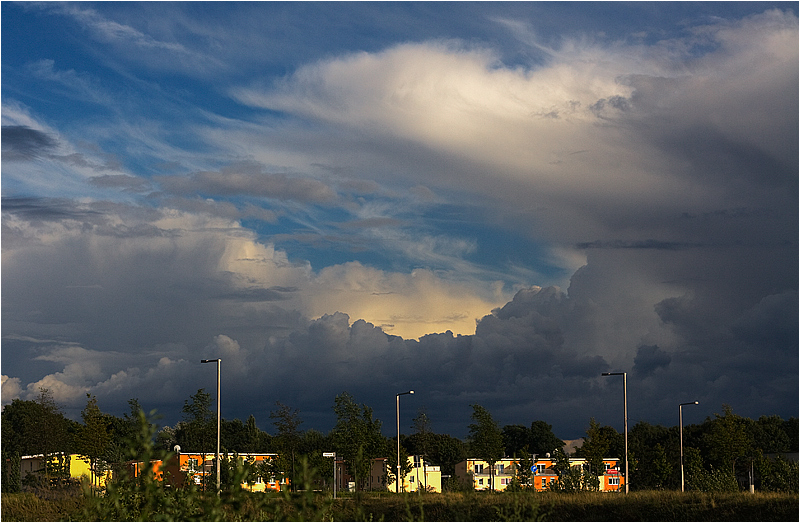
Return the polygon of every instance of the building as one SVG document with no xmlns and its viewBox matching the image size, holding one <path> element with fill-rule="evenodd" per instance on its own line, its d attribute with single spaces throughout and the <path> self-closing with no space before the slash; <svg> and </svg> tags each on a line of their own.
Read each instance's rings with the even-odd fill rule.
<svg viewBox="0 0 800 523">
<path fill-rule="evenodd" d="M 412 465 L 411 469 L 402 479 L 400 486 L 400 492 L 415 492 L 419 491 L 438 492 L 442 492 L 441 477 L 441 471 L 439 466 L 434 466 L 424 461 L 423 456 L 417 455 L 412 455 L 407 458 L 409 463 Z M 372 477 L 382 477 L 382 487 L 392 492 L 397 490 L 396 482 L 389 479 L 388 458 L 379 458 L 373 461 L 372 472 Z"/>
<path fill-rule="evenodd" d="M 475 458 L 471 458 L 456 464 L 455 469 L 455 474 L 461 482 L 468 485 L 472 482 L 472 487 L 476 490 L 487 490 L 492 488 L 491 482 L 492 478 L 491 471 L 488 462 Z M 559 479 L 553 467 L 555 460 L 549 457 L 535 459 L 532 469 L 532 487 L 538 491 L 546 490 Z M 624 487 L 624 478 L 620 472 L 619 465 L 621 460 L 617 458 L 603 458 L 603 472 L 597 475 L 599 482 L 599 491 L 617 491 Z M 497 461 L 494 466 L 493 485 L 494 490 L 501 491 L 506 489 L 515 475 L 519 460 L 514 458 L 504 458 Z M 569 458 L 570 467 L 584 467 L 587 462 L 585 458 Z"/>
<path fill-rule="evenodd" d="M 96 471 L 92 475 L 92 467 L 89 459 L 78 454 L 71 454 L 57 453 L 49 455 L 48 461 L 51 467 L 64 467 L 64 471 L 68 471 L 67 477 L 74 479 L 85 479 L 94 483 L 94 485 L 102 487 L 111 477 L 111 470 Z M 35 455 L 23 456 L 20 459 L 20 479 L 24 481 L 27 476 L 32 475 L 40 478 L 44 478 L 44 455 L 39 454 Z"/>
<path fill-rule="evenodd" d="M 153 472 L 157 480 L 162 481 L 166 478 L 172 485 L 181 486 L 188 481 L 201 486 L 207 476 L 212 483 L 216 481 L 215 453 L 201 453 L 183 452 L 177 451 L 165 465 L 160 459 L 152 462 Z M 252 482 L 242 482 L 242 487 L 253 492 L 280 491 L 282 487 L 289 484 L 289 479 L 281 479 L 271 475 L 266 476 L 258 465 L 278 457 L 275 453 L 222 453 L 220 459 L 236 459 L 240 464 L 247 463 L 256 466 L 255 473 L 251 476 Z M 144 466 L 144 462 L 129 462 L 129 469 L 134 477 L 138 477 Z"/>
<path fill-rule="evenodd" d="M 430 492 L 441 492 L 441 472 L 440 467 L 426 463 L 422 457 L 412 455 L 407 458 L 412 465 L 411 469 L 405 476 L 400 486 L 400 492 L 414 492 L 426 490 Z M 367 490 L 396 492 L 396 483 L 389 478 L 389 471 L 388 458 L 374 458 L 371 463 L 370 474 L 363 485 Z M 354 477 L 348 473 L 346 462 L 340 459 L 336 459 L 336 491 L 354 491 L 356 487 Z"/>
</svg>

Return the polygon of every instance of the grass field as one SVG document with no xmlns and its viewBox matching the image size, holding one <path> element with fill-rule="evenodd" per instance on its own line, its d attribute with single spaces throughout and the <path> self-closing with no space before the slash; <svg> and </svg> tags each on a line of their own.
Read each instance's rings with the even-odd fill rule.
<svg viewBox="0 0 800 523">
<path fill-rule="evenodd" d="M 570 494 L 550 493 L 456 493 L 419 495 L 365 494 L 337 499 L 310 493 L 272 497 L 249 495 L 234 506 L 223 506 L 223 520 L 234 521 L 307 520 L 328 521 L 673 521 L 799 521 L 800 507 L 797 494 L 701 493 L 670 492 L 633 492 L 629 494 L 587 493 Z M 32 494 L 3 494 L 0 501 L 2 521 L 86 521 L 85 500 L 82 496 L 67 496 L 42 499 Z"/>
</svg>

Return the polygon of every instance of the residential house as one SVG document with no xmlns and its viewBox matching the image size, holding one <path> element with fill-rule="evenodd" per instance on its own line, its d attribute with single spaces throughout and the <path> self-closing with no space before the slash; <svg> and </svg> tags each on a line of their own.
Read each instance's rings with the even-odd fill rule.
<svg viewBox="0 0 800 523">
<path fill-rule="evenodd" d="M 441 492 L 441 472 L 440 467 L 426 463 L 422 457 L 413 455 L 407 457 L 412 466 L 411 470 L 406 474 L 400 486 L 400 492 L 413 492 L 425 490 L 436 492 Z M 364 485 L 367 490 L 374 490 L 396 492 L 396 483 L 389 478 L 388 458 L 374 458 L 371 463 L 370 474 Z M 336 465 L 336 485 L 337 491 L 355 491 L 355 479 L 347 470 L 346 461 L 337 458 Z"/>
<path fill-rule="evenodd" d="M 407 458 L 412 466 L 410 470 L 402 479 L 400 486 L 400 492 L 415 492 L 419 491 L 442 492 L 441 477 L 441 471 L 439 466 L 435 466 L 425 462 L 423 456 L 417 455 L 412 455 Z M 382 478 L 382 487 L 392 492 L 397 491 L 397 486 L 395 481 L 389 479 L 388 460 L 386 457 L 373 460 L 371 478 Z"/>
<path fill-rule="evenodd" d="M 517 471 L 519 459 L 513 458 L 504 458 L 494 463 L 493 486 L 491 484 L 492 477 L 488 462 L 475 458 L 471 458 L 456 464 L 455 469 L 455 475 L 464 483 L 471 486 L 476 490 L 487 490 L 493 488 L 498 491 L 505 490 L 511 482 Z M 555 460 L 549 457 L 537 458 L 533 462 L 531 485 L 537 491 L 546 490 L 559 478 L 553 467 Z M 598 475 L 600 491 L 616 491 L 624 486 L 624 478 L 620 472 L 619 465 L 621 460 L 617 458 L 603 458 L 603 471 Z M 586 463 L 586 458 L 569 458 L 570 467 L 583 467 Z"/>
</svg>

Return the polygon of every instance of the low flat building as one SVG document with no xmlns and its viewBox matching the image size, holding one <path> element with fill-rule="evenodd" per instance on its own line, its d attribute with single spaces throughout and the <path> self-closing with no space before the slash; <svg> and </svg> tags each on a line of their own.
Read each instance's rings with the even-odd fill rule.
<svg viewBox="0 0 800 523">
<path fill-rule="evenodd" d="M 91 482 L 96 486 L 104 486 L 107 480 L 111 478 L 111 470 L 98 470 L 92 471 L 90 460 L 78 454 L 55 453 L 48 456 L 49 464 L 51 468 L 64 468 L 67 477 L 74 479 L 85 479 Z M 43 454 L 23 456 L 20 459 L 20 479 L 24 481 L 27 476 L 32 475 L 40 478 L 44 478 L 45 462 Z"/>
<path fill-rule="evenodd" d="M 470 458 L 455 465 L 455 475 L 464 484 L 478 490 L 486 490 L 493 489 L 497 491 L 505 490 L 511 483 L 519 466 L 519 458 L 504 458 L 495 462 L 493 471 L 486 461 L 476 458 Z M 531 479 L 528 486 L 538 491 L 548 490 L 558 479 L 558 475 L 553 468 L 555 460 L 549 457 L 537 458 L 533 462 Z M 599 491 L 617 491 L 624 487 L 624 478 L 620 472 L 619 465 L 621 460 L 617 458 L 603 458 L 603 470 L 598 474 L 599 486 Z M 588 463 L 585 458 L 569 458 L 570 466 L 582 468 Z"/>
<path fill-rule="evenodd" d="M 166 464 L 159 460 L 152 462 L 153 472 L 157 480 L 161 481 L 166 480 L 177 486 L 183 486 L 187 481 L 201 486 L 207 476 L 213 484 L 216 477 L 215 461 L 216 453 L 202 453 L 184 452 L 178 451 L 172 457 Z M 254 492 L 279 491 L 289 483 L 289 479 L 262 475 L 257 469 L 257 473 L 251 476 L 251 482 L 242 482 L 242 488 Z M 237 459 L 239 463 L 248 463 L 255 465 L 277 458 L 277 454 L 271 453 L 221 453 L 221 459 Z M 132 474 L 137 477 L 144 468 L 144 462 L 130 462 L 129 466 Z"/>
</svg>

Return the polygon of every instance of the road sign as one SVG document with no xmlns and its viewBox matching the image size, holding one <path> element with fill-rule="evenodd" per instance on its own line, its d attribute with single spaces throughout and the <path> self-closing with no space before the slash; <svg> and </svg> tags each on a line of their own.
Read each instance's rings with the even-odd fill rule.
<svg viewBox="0 0 800 523">
<path fill-rule="evenodd" d="M 323 455 L 323 457 L 335 457 L 335 452 L 324 452 Z"/>
</svg>

